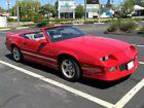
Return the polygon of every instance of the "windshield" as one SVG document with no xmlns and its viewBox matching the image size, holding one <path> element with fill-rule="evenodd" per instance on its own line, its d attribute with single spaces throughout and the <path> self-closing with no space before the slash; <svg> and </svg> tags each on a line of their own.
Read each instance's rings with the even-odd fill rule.
<svg viewBox="0 0 144 108">
<path fill-rule="evenodd" d="M 68 26 L 63 26 L 65 27 L 58 27 L 50 29 L 47 30 L 47 34 L 51 37 L 51 41 L 54 42 L 63 40 L 73 38 L 80 37 L 86 35 L 86 33 L 76 28 Z"/>
</svg>

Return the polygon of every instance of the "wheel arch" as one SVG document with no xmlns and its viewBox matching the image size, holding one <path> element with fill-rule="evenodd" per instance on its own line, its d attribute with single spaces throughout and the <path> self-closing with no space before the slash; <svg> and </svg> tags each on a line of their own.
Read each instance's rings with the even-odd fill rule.
<svg viewBox="0 0 144 108">
<path fill-rule="evenodd" d="M 10 46 L 11 50 L 11 52 L 14 47 L 20 48 L 14 43 L 13 42 Z"/>
<path fill-rule="evenodd" d="M 67 58 L 71 58 L 75 60 L 79 63 L 79 61 L 77 57 L 72 55 L 73 54 L 64 53 L 62 53 L 57 56 L 57 60 L 59 63 L 62 59 Z"/>
<path fill-rule="evenodd" d="M 81 70 L 81 65 L 79 59 L 76 55 L 68 53 L 61 53 L 57 56 L 57 60 L 58 66 L 62 59 L 63 60 L 65 58 L 71 58 L 75 60 L 78 64 Z"/>
</svg>

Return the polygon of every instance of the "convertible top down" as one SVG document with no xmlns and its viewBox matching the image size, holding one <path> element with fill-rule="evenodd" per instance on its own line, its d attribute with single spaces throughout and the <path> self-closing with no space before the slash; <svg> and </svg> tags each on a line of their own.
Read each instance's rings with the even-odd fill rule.
<svg viewBox="0 0 144 108">
<path fill-rule="evenodd" d="M 128 43 L 121 41 L 113 39 L 95 36 L 87 34 L 84 32 L 74 27 L 70 26 L 49 26 L 51 27 L 47 27 L 40 29 L 27 30 L 12 32 L 8 32 L 6 38 L 6 44 L 7 48 L 12 52 L 13 59 L 18 62 L 24 59 L 34 62 L 40 63 L 40 64 L 48 66 L 55 69 L 59 69 L 65 79 L 71 81 L 76 81 L 82 77 L 86 77 L 107 81 L 112 81 L 117 80 L 130 75 L 133 74 L 138 66 L 138 53 L 136 48 L 132 45 Z"/>
</svg>

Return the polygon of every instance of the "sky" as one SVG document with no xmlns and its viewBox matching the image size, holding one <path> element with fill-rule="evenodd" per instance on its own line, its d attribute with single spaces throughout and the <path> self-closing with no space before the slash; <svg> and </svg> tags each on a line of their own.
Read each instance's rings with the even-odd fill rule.
<svg viewBox="0 0 144 108">
<path fill-rule="evenodd" d="M 40 1 L 42 5 L 48 3 L 54 4 L 56 0 L 40 0 Z M 0 7 L 5 8 L 3 9 L 7 9 L 7 5 L 6 0 L 0 0 Z M 10 7 L 14 6 L 16 1 L 17 0 L 10 0 Z M 122 0 L 112 0 L 114 4 L 120 4 L 120 2 L 124 1 Z M 77 3 L 82 4 L 84 3 L 84 0 L 75 0 Z M 108 0 L 100 0 L 100 2 L 105 4 L 107 1 Z"/>
</svg>

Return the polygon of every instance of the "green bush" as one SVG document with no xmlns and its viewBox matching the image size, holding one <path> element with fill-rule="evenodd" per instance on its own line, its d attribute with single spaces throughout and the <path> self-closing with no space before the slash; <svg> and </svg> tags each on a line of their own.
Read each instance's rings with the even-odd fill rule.
<svg viewBox="0 0 144 108">
<path fill-rule="evenodd" d="M 8 18 L 8 22 L 16 22 L 17 20 L 12 18 Z"/>
<path fill-rule="evenodd" d="M 138 34 L 144 34 L 144 26 L 143 26 L 139 29 Z"/>
<path fill-rule="evenodd" d="M 39 20 L 39 17 L 40 16 L 36 15 L 34 17 L 34 21 L 36 24 Z"/>
<path fill-rule="evenodd" d="M 121 21 L 116 20 L 118 21 L 112 21 L 111 24 L 107 30 L 109 32 L 114 32 L 119 30 L 120 22 Z"/>
<path fill-rule="evenodd" d="M 28 22 L 32 20 L 27 18 L 25 19 L 20 19 L 21 22 Z"/>
<path fill-rule="evenodd" d="M 135 21 L 130 19 L 119 19 L 117 20 L 112 20 L 111 23 L 110 27 L 106 30 L 109 32 L 114 32 L 119 31 L 126 32 L 130 32 L 136 29 L 137 27 L 137 25 Z"/>
<path fill-rule="evenodd" d="M 55 19 L 50 21 L 53 23 L 58 24 L 72 24 L 73 20 L 74 19 Z"/>
<path fill-rule="evenodd" d="M 137 25 L 134 21 L 123 21 L 120 25 L 120 30 L 124 32 L 130 32 L 136 29 Z"/>
<path fill-rule="evenodd" d="M 98 19 L 86 19 L 85 24 L 91 24 L 99 22 L 98 21 Z"/>
<path fill-rule="evenodd" d="M 39 27 L 43 27 L 48 25 L 49 24 L 49 20 L 44 20 L 42 21 L 35 26 Z"/>
<path fill-rule="evenodd" d="M 111 26 L 106 30 L 109 32 L 113 32 L 117 31 L 117 30 L 116 26 L 113 25 Z"/>
</svg>

